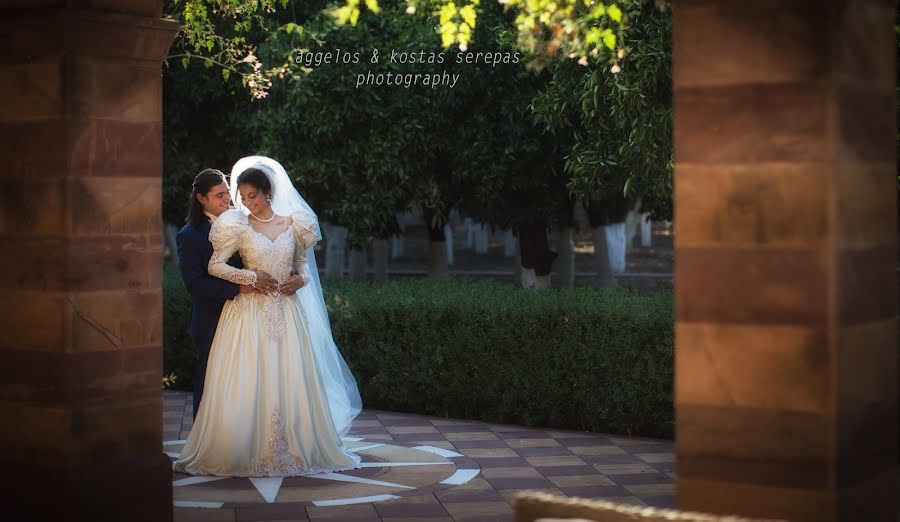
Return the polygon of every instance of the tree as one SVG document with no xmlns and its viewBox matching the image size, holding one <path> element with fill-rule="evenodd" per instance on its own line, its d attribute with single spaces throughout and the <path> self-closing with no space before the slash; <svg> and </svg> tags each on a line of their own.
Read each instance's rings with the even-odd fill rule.
<svg viewBox="0 0 900 522">
<path fill-rule="evenodd" d="M 671 217 L 672 171 L 671 16 L 667 11 L 661 11 L 653 1 L 647 0 L 636 5 L 630 16 L 631 22 L 622 42 L 629 50 L 617 72 L 612 71 L 616 66 L 594 63 L 582 68 L 568 61 L 552 66 L 553 78 L 547 89 L 534 99 L 535 119 L 553 132 L 569 131 L 575 139 L 565 168 L 572 176 L 568 186 L 573 194 L 588 201 L 616 201 L 641 197 L 645 207 L 653 210 L 655 217 L 664 218 Z"/>
<path fill-rule="evenodd" d="M 571 176 L 568 185 L 572 195 L 584 202 L 593 229 L 600 285 L 614 285 L 607 251 L 606 226 L 615 225 L 621 228 L 630 207 L 637 201 L 656 219 L 672 217 L 672 176 L 671 19 L 668 12 L 650 0 L 635 3 L 629 14 L 630 23 L 621 41 L 627 50 L 620 64 L 610 65 L 593 62 L 583 67 L 567 61 L 551 65 L 552 78 L 547 88 L 535 98 L 533 105 L 536 120 L 550 132 L 572 135 L 573 142 L 566 164 L 566 170 Z M 625 245 L 618 245 L 623 254 Z M 618 229 L 620 240 L 625 238 Z"/>
<path fill-rule="evenodd" d="M 256 54 L 258 43 L 248 36 L 255 31 L 274 35 L 281 31 L 303 33 L 304 27 L 297 18 L 299 12 L 318 8 L 341 24 L 357 25 L 363 12 L 359 0 L 345 0 L 344 5 L 332 6 L 321 1 L 303 5 L 289 0 L 166 0 L 166 11 L 168 17 L 179 22 L 181 29 L 177 35 L 171 58 L 197 59 L 221 66 L 223 76 L 239 75 L 243 84 L 257 98 L 265 97 L 275 77 L 281 78 L 292 63 L 275 61 L 275 66 L 265 67 Z M 596 0 L 504 0 L 504 4 L 515 14 L 519 46 L 541 58 L 533 63 L 540 67 L 548 57 L 577 58 L 585 64 L 588 60 L 602 59 L 615 63 L 621 58 L 622 52 L 615 52 L 621 33 L 628 24 L 627 9 L 635 0 L 600 1 Z M 407 0 L 405 12 L 411 15 L 424 13 L 435 21 L 441 45 L 445 50 L 455 46 L 464 52 L 472 42 L 478 18 L 478 0 Z M 364 0 L 365 9 L 374 14 L 382 12 L 378 0 Z"/>
<path fill-rule="evenodd" d="M 616 75 L 597 61 L 585 66 L 568 60 L 545 67 L 527 67 L 531 58 L 515 48 L 520 39 L 516 16 L 495 2 L 481 3 L 476 11 L 480 23 L 470 34 L 472 45 L 466 52 L 445 50 L 435 38 L 431 15 L 420 10 L 411 16 L 402 1 L 382 2 L 379 14 L 363 13 L 354 24 L 343 24 L 315 9 L 288 14 L 283 10 L 265 14 L 245 37 L 263 62 L 284 62 L 277 74 L 286 80 L 274 83 L 264 103 L 227 95 L 240 89 L 246 78 L 225 75 L 226 92 L 213 93 L 216 80 L 208 73 L 220 70 L 189 61 L 187 70 L 167 71 L 167 83 L 188 96 L 166 98 L 180 113 L 177 120 L 167 119 L 167 173 L 180 176 L 172 186 L 185 187 L 196 166 L 220 166 L 241 154 L 268 154 L 280 160 L 294 176 L 298 187 L 321 213 L 320 219 L 350 228 L 349 246 L 359 249 L 371 238 L 385 238 L 397 231 L 396 213 L 417 207 L 425 214 L 433 242 L 440 243 L 450 210 L 457 206 L 488 225 L 515 229 L 521 240 L 523 265 L 547 276 L 555 255 L 547 245 L 546 228 L 555 221 L 570 225 L 574 198 L 581 197 L 596 202 L 623 200 L 624 187 L 650 195 L 655 171 L 637 176 L 631 166 L 650 164 L 648 152 L 658 141 L 665 147 L 667 128 L 651 136 L 652 116 L 669 110 L 662 101 L 651 107 L 645 102 L 647 85 L 632 80 L 629 60 L 652 60 L 652 53 L 644 51 L 643 33 L 629 31 L 639 53 L 625 57 L 626 72 Z M 420 85 L 359 86 L 371 76 L 392 74 L 407 77 L 447 73 L 457 77 L 453 88 L 424 88 Z M 476 52 L 515 58 L 507 63 L 458 63 Z M 187 148 L 185 141 L 214 124 L 215 138 Z M 657 142 L 634 146 L 623 142 L 634 137 L 638 128 Z M 403 60 L 389 60 L 390 48 L 406 54 Z M 277 26 L 285 29 L 269 34 L 260 28 Z M 372 63 L 374 49 L 383 53 L 378 63 Z M 645 16 L 639 9 L 623 17 Z"/>
<path fill-rule="evenodd" d="M 361 51 L 367 49 L 420 48 L 425 30 L 414 18 L 400 17 L 399 7 L 385 7 L 379 16 L 366 15 L 354 26 L 339 26 L 329 16 L 319 15 L 310 20 L 304 32 L 284 33 L 261 49 L 263 53 L 282 54 L 296 48 L 304 50 L 297 56 L 301 64 L 312 64 L 313 73 L 295 73 L 291 81 L 277 85 L 255 123 L 263 137 L 264 150 L 277 151 L 317 208 L 323 209 L 324 220 L 349 228 L 349 246 L 360 249 L 370 237 L 385 238 L 397 232 L 396 213 L 410 206 L 414 200 L 412 178 L 430 164 L 425 128 L 431 102 L 426 92 L 397 85 L 358 86 L 357 82 L 371 77 L 412 73 L 431 74 L 429 64 L 417 65 L 390 62 L 389 56 L 379 57 L 378 63 L 372 63 L 372 55 Z"/>
</svg>

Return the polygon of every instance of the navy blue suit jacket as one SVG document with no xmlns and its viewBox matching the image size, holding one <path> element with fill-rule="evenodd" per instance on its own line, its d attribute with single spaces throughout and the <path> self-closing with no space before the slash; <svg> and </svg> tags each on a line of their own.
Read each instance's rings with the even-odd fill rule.
<svg viewBox="0 0 900 522">
<path fill-rule="evenodd" d="M 210 275 L 207 267 L 214 250 L 208 238 L 211 226 L 208 222 L 195 229 L 189 222 L 177 233 L 176 240 L 181 275 L 192 302 L 192 311 L 189 334 L 195 339 L 211 339 L 214 335 L 222 308 L 226 300 L 233 299 L 239 292 L 239 285 Z M 240 265 L 232 260 L 228 264 Z"/>
</svg>

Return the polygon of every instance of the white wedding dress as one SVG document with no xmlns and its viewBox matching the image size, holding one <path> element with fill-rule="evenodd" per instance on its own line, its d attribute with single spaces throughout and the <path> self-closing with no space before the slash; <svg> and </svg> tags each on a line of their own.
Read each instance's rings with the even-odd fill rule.
<svg viewBox="0 0 900 522">
<path fill-rule="evenodd" d="M 323 320 L 315 310 L 307 310 L 302 293 L 313 291 L 304 286 L 295 295 L 241 294 L 224 305 L 211 349 L 203 398 L 192 429 L 174 469 L 192 475 L 239 476 L 247 477 L 293 476 L 360 468 L 360 457 L 347 451 L 342 440 L 356 411 L 342 406 L 340 393 L 332 391 L 336 380 L 317 347 L 319 327 L 310 331 L 309 320 Z M 263 270 L 281 282 L 295 269 L 309 281 L 308 256 L 319 235 L 316 216 L 302 210 L 291 213 L 292 225 L 273 240 L 252 228 L 244 214 L 238 210 L 228 210 L 214 221 L 209 238 L 215 250 L 209 264 L 210 274 L 240 284 L 255 283 L 255 270 Z M 237 269 L 225 263 L 238 250 L 247 269 Z"/>
</svg>

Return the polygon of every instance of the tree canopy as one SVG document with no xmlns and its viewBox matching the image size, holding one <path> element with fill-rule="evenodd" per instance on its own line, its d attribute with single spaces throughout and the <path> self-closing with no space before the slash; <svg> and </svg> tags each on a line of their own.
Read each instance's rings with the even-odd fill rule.
<svg viewBox="0 0 900 522">
<path fill-rule="evenodd" d="M 343 23 L 322 3 L 262 5 L 239 32 L 256 63 L 281 64 L 271 76 L 246 76 L 206 59 L 172 63 L 165 69 L 164 117 L 164 218 L 171 222 L 181 222 L 193 173 L 206 166 L 226 169 L 240 156 L 265 153 L 281 161 L 324 220 L 350 228 L 350 246 L 363 244 L 369 237 L 386 237 L 397 231 L 396 213 L 420 208 L 437 228 L 446 221 L 452 207 L 499 227 L 541 225 L 571 216 L 572 201 L 623 201 L 641 197 L 645 205 L 661 215 L 671 214 L 671 83 L 670 15 L 651 0 L 622 2 L 621 19 L 616 60 L 544 59 L 522 46 L 521 14 L 494 0 L 483 0 L 474 7 L 478 22 L 472 26 L 466 45 L 444 46 L 431 10 L 411 8 L 405 0 L 381 0 L 377 10 L 365 9 L 351 22 Z M 248 81 L 272 81 L 261 98 L 244 96 Z M 218 13 L 217 26 L 230 24 L 235 15 Z"/>
</svg>

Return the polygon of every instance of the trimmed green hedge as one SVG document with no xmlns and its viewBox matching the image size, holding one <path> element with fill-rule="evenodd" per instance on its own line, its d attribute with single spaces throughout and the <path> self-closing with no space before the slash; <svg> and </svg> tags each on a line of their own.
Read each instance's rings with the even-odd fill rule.
<svg viewBox="0 0 900 522">
<path fill-rule="evenodd" d="M 491 281 L 454 281 L 409 280 L 377 285 L 327 280 L 325 292 L 335 338 L 359 384 L 365 407 L 495 422 L 653 436 L 673 435 L 673 379 L 674 323 L 672 294 L 586 288 L 539 291 L 527 290 Z M 181 387 L 189 383 L 193 353 L 178 332 L 186 330 L 185 295 L 176 270 L 166 270 L 166 371 L 175 371 Z M 188 350 L 191 360 L 182 356 Z"/>
<path fill-rule="evenodd" d="M 174 263 L 166 262 L 163 268 L 163 335 L 164 361 L 163 376 L 174 374 L 175 380 L 171 387 L 184 390 L 192 390 L 196 352 L 189 334 L 189 329 L 191 313 L 191 304 L 189 295 L 184 285 L 177 267 Z"/>
<path fill-rule="evenodd" d="M 377 285 L 334 282 L 328 285 L 328 303 L 335 339 L 354 371 L 366 407 L 517 424 L 648 435 L 671 436 L 673 429 L 673 375 L 674 329 L 673 301 L 671 293 L 643 294 L 625 290 L 576 289 L 533 291 L 491 281 L 437 281 L 413 280 Z"/>
</svg>

